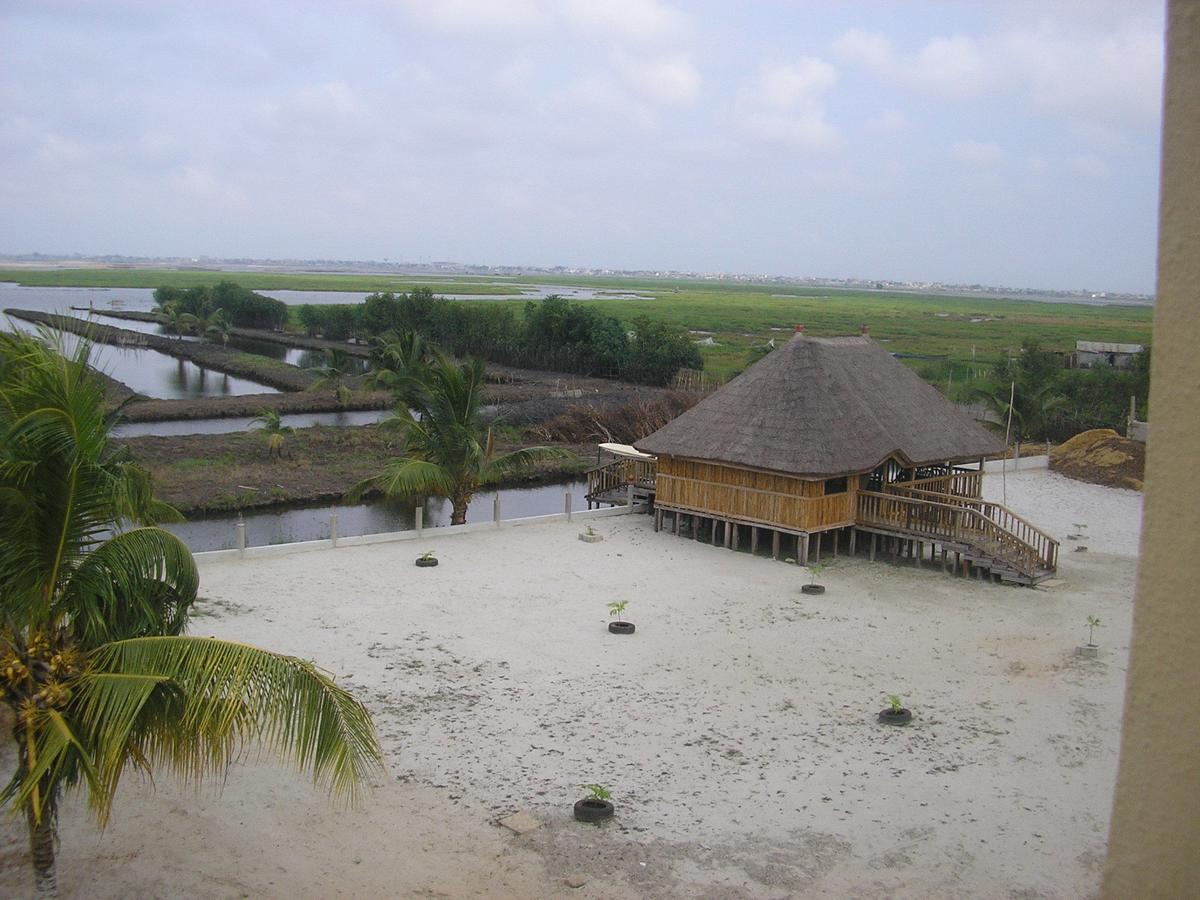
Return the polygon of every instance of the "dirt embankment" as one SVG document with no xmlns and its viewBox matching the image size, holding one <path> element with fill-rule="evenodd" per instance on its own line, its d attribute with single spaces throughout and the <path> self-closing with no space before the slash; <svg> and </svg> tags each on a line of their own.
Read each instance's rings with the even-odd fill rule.
<svg viewBox="0 0 1200 900">
<path fill-rule="evenodd" d="M 193 341 L 184 341 L 157 335 L 143 333 L 71 317 L 27 310 L 7 309 L 6 314 L 27 321 L 87 337 L 96 342 L 127 347 L 143 347 L 193 362 L 204 368 L 251 380 L 285 391 L 301 391 L 309 389 L 318 376 L 316 371 L 304 369 L 262 356 L 231 350 L 216 344 Z"/>
<path fill-rule="evenodd" d="M 1145 463 L 1145 444 L 1122 437 L 1112 429 L 1094 429 L 1079 434 L 1050 451 L 1050 469 L 1079 480 L 1108 486 L 1143 490 Z"/>
<path fill-rule="evenodd" d="M 303 428 L 285 437 L 282 458 L 269 458 L 266 435 L 256 430 L 233 433 L 116 439 L 154 476 L 156 496 L 184 512 L 223 511 L 304 502 L 340 500 L 355 483 L 379 473 L 385 463 L 399 453 L 398 437 L 374 426 L 330 427 Z M 576 458 L 546 463 L 508 481 L 507 485 L 564 479 L 587 469 L 595 444 L 559 444 L 577 454 Z M 498 452 L 528 445 L 528 442 L 498 441 Z"/>
</svg>

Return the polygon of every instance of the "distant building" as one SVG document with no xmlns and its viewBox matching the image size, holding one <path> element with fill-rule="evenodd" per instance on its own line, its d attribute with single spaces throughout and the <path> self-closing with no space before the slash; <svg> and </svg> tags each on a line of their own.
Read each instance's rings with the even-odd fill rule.
<svg viewBox="0 0 1200 900">
<path fill-rule="evenodd" d="M 1144 345 L 1079 340 L 1073 353 L 1068 358 L 1068 368 L 1082 368 L 1103 367 L 1123 369 L 1129 368 L 1132 360 L 1135 356 L 1144 352 Z"/>
</svg>

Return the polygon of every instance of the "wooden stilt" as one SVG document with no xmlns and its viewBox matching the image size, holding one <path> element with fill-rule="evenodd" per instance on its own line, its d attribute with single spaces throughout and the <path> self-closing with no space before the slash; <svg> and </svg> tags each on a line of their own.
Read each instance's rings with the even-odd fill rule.
<svg viewBox="0 0 1200 900">
<path fill-rule="evenodd" d="M 751 544 L 750 551 L 752 555 L 756 554 L 758 541 L 759 529 L 757 526 L 751 526 Z"/>
<path fill-rule="evenodd" d="M 955 574 L 958 574 L 961 568 L 961 553 L 956 550 L 955 555 L 954 570 L 953 570 Z"/>
<path fill-rule="evenodd" d="M 812 549 L 814 550 L 815 558 L 815 562 L 819 564 L 821 559 L 821 548 L 823 533 L 817 533 L 815 536 L 815 542 Z"/>
<path fill-rule="evenodd" d="M 838 529 L 833 532 L 833 556 L 835 560 L 838 558 L 839 546 L 842 530 L 843 529 Z"/>
<path fill-rule="evenodd" d="M 920 569 L 923 555 L 923 542 L 914 542 L 916 547 L 915 560 L 915 564 L 918 569 Z"/>
<path fill-rule="evenodd" d="M 805 535 L 797 538 L 797 560 L 799 565 L 807 566 L 810 548 L 810 535 Z"/>
<path fill-rule="evenodd" d="M 899 539 L 894 537 L 890 539 L 891 544 L 892 560 L 893 564 L 898 564 L 899 556 Z"/>
<path fill-rule="evenodd" d="M 780 556 L 780 532 L 776 530 L 777 531 L 773 531 L 772 546 L 772 555 L 774 560 L 779 560 Z"/>
<path fill-rule="evenodd" d="M 681 522 L 680 524 L 681 515 L 677 510 L 673 517 L 673 532 L 675 536 L 678 536 L 680 532 Z"/>
<path fill-rule="evenodd" d="M 853 527 L 850 528 L 849 549 L 849 555 L 854 556 L 856 552 L 856 545 L 858 529 Z"/>
<path fill-rule="evenodd" d="M 689 517 L 690 531 L 690 537 L 694 540 L 698 540 L 700 528 L 700 520 L 698 516 L 693 514 Z"/>
<path fill-rule="evenodd" d="M 738 540 L 738 526 L 735 522 L 732 526 L 726 525 L 726 537 L 725 544 L 727 549 L 737 550 Z"/>
<path fill-rule="evenodd" d="M 657 534 L 661 529 L 662 521 L 662 510 L 655 510 L 653 519 L 654 523 L 654 530 Z"/>
<path fill-rule="evenodd" d="M 945 547 L 942 547 L 940 552 L 941 570 L 944 574 L 946 571 L 947 555 L 947 551 Z"/>
<path fill-rule="evenodd" d="M 876 554 L 878 535 L 872 531 L 870 539 L 869 556 L 869 562 L 874 562 Z"/>
<path fill-rule="evenodd" d="M 718 544 L 718 520 L 714 519 L 712 521 L 712 545 L 715 546 Z"/>
</svg>

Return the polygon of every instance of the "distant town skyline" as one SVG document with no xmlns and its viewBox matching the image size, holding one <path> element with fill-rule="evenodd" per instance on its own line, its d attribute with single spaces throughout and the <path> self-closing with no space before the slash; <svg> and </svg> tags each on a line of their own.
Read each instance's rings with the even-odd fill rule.
<svg viewBox="0 0 1200 900">
<path fill-rule="evenodd" d="M 456 0 L 420 2 L 140 4 L 129 0 L 64 1 L 0 6 L 0 163 L 4 168 L 0 253 L 334 260 L 460 260 L 465 265 L 723 273 L 1146 294 L 1154 290 L 1163 9 L 1155 0 L 1014 0 L 1004 3 L 668 3 L 657 0 Z"/>
</svg>

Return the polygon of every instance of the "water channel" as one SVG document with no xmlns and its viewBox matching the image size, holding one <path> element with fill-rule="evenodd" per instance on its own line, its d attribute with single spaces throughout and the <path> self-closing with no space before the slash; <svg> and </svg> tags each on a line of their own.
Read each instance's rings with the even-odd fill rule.
<svg viewBox="0 0 1200 900">
<path fill-rule="evenodd" d="M 410 530 L 415 527 L 415 502 L 381 500 L 355 505 L 331 504 L 244 513 L 247 546 L 255 546 L 328 539 L 330 513 L 337 513 L 339 537 Z M 564 511 L 564 493 L 571 493 L 573 510 L 586 509 L 586 480 L 529 487 L 500 490 L 501 516 L 504 520 L 557 513 Z M 235 548 L 237 514 L 224 515 L 194 518 L 186 522 L 164 526 L 180 537 L 194 552 Z M 468 509 L 467 523 L 492 521 L 495 491 L 485 491 L 475 495 Z M 451 506 L 445 499 L 433 498 L 425 502 L 423 520 L 425 528 L 449 525 Z"/>
</svg>

